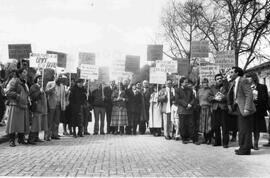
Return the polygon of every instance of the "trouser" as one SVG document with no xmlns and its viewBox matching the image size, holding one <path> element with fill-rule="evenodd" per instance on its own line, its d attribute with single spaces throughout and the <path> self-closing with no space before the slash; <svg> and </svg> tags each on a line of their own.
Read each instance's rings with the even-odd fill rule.
<svg viewBox="0 0 270 178">
<path fill-rule="evenodd" d="M 139 126 L 139 130 L 140 134 L 145 134 L 146 130 L 146 121 L 140 121 Z"/>
<path fill-rule="evenodd" d="M 217 110 L 213 110 L 213 127 L 213 131 L 215 135 L 215 144 L 221 144 L 221 132 L 220 127 L 222 127 L 222 141 L 223 145 L 228 145 L 229 141 L 228 121 L 227 112 L 228 112 L 227 110 L 223 110 L 219 108 Z"/>
<path fill-rule="evenodd" d="M 172 137 L 172 126 L 171 117 L 171 113 L 162 113 L 163 120 L 164 134 L 165 137 Z"/>
<path fill-rule="evenodd" d="M 58 137 L 58 130 L 60 121 L 60 117 L 61 109 L 60 105 L 57 105 L 55 109 L 49 109 L 48 120 L 48 137 Z"/>
<path fill-rule="evenodd" d="M 174 119 L 174 122 L 173 120 L 172 124 L 175 130 L 175 138 L 180 138 L 180 123 L 179 119 Z"/>
<path fill-rule="evenodd" d="M 94 115 L 95 119 L 94 128 L 94 133 L 96 133 L 96 135 L 99 131 L 100 129 L 100 133 L 103 134 L 104 132 L 104 124 L 105 112 L 105 108 L 103 107 L 94 107 Z M 100 128 L 99 125 L 99 117 L 100 119 Z"/>
<path fill-rule="evenodd" d="M 250 150 L 252 147 L 252 127 L 253 117 L 252 115 L 245 117 L 244 117 L 238 112 L 238 134 L 239 148 L 240 146 L 239 151 L 242 152 L 250 151 Z"/>
<path fill-rule="evenodd" d="M 192 114 L 181 114 L 179 115 L 180 125 L 180 134 L 181 136 L 183 141 L 187 141 L 190 137 L 193 141 L 194 142 L 198 141 L 198 134 L 196 132 L 196 126 L 194 122 L 193 123 L 193 118 Z"/>
<path fill-rule="evenodd" d="M 139 124 L 140 117 L 140 113 L 132 112 L 131 115 L 132 126 L 132 130 L 133 134 L 136 134 L 138 124 Z"/>
<path fill-rule="evenodd" d="M 115 128 L 110 126 L 111 122 L 112 107 L 112 104 L 108 104 L 110 105 L 106 107 L 106 114 L 107 128 L 107 133 L 114 132 L 114 130 Z"/>
<path fill-rule="evenodd" d="M 127 107 L 128 124 L 128 127 L 127 125 L 125 129 L 126 133 L 127 134 L 131 134 L 132 124 L 133 124 L 132 119 L 132 111 L 131 113 Z"/>
<path fill-rule="evenodd" d="M 85 133 L 89 131 L 87 130 L 88 128 L 89 117 L 91 117 L 90 115 L 90 111 L 88 107 L 84 106 L 81 107 L 82 119 L 82 131 Z"/>
</svg>

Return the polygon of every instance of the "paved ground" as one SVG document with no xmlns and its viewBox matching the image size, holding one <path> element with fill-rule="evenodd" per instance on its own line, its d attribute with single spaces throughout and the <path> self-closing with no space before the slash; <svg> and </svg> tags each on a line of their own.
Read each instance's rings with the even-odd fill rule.
<svg viewBox="0 0 270 178">
<path fill-rule="evenodd" d="M 232 144 L 228 149 L 206 145 L 197 146 L 193 144 L 184 145 L 179 141 L 168 141 L 161 137 L 154 137 L 150 135 L 123 136 L 117 135 L 99 135 L 95 136 L 91 135 L 76 139 L 69 136 L 61 137 L 61 140 L 41 143 L 34 146 L 27 146 L 19 145 L 13 148 L 9 147 L 7 142 L 0 145 L 0 176 L 92 176 L 127 176 L 146 177 L 150 176 L 154 177 L 181 176 L 234 176 L 238 177 L 243 176 L 261 176 L 270 177 L 270 149 L 261 147 L 259 151 L 253 151 L 251 156 L 238 156 L 234 155 L 234 149 L 237 149 L 236 144 Z M 266 142 L 266 138 L 262 138 L 260 144 L 261 145 Z"/>
</svg>

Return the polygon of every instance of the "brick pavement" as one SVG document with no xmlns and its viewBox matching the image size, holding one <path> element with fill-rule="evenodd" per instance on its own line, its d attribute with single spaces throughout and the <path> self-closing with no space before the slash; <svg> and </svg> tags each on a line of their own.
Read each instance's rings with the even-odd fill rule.
<svg viewBox="0 0 270 178">
<path fill-rule="evenodd" d="M 73 177 L 78 176 L 82 177 L 87 176 L 104 177 L 108 176 L 149 177 L 188 176 L 231 176 L 241 177 L 244 176 L 263 176 L 267 177 L 270 176 L 270 170 L 268 169 L 270 165 L 270 149 L 261 147 L 259 151 L 253 151 L 251 156 L 238 156 L 234 155 L 234 149 L 237 149 L 236 144 L 232 144 L 228 149 L 206 145 L 197 146 L 193 144 L 184 145 L 179 141 L 168 141 L 161 137 L 154 137 L 150 135 L 123 136 L 117 135 L 92 135 L 75 139 L 69 136 L 61 137 L 61 140 L 54 140 L 50 142 L 39 143 L 38 145 L 30 146 L 19 145 L 13 148 L 9 147 L 7 142 L 0 145 L 0 176 L 60 176 L 62 177 L 69 176 Z M 262 139 L 260 145 L 266 142 L 266 139 Z"/>
</svg>

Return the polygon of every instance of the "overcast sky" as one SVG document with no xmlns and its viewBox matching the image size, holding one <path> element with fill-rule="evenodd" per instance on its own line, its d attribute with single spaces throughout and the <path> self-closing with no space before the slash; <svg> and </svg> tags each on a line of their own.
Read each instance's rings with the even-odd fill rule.
<svg viewBox="0 0 270 178">
<path fill-rule="evenodd" d="M 153 43 L 156 34 L 160 32 L 160 15 L 163 7 L 168 0 L 0 0 L 0 60 L 6 58 L 7 54 L 7 44 L 18 43 L 32 43 L 32 52 L 44 52 L 47 50 L 53 50 L 73 54 L 73 58 L 77 60 L 77 52 L 96 52 L 97 64 L 108 65 L 112 59 L 123 58 L 125 54 L 136 55 L 140 55 L 142 61 L 146 60 L 146 45 Z"/>
</svg>

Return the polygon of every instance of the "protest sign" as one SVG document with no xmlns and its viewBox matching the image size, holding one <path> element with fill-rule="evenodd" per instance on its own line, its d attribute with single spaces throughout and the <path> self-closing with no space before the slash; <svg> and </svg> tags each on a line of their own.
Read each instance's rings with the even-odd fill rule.
<svg viewBox="0 0 270 178">
<path fill-rule="evenodd" d="M 176 60 L 165 61 L 163 60 L 157 60 L 156 63 L 156 68 L 158 68 L 162 70 L 163 71 L 165 70 L 166 73 L 175 73 L 179 72 L 177 70 L 177 65 L 178 65 Z"/>
<path fill-rule="evenodd" d="M 167 75 L 165 71 L 161 69 L 162 70 L 158 69 L 160 68 L 150 67 L 150 78 L 149 82 L 153 84 L 165 84 L 165 83 L 167 79 Z"/>
<path fill-rule="evenodd" d="M 219 69 L 225 69 L 230 68 L 234 66 L 235 66 L 235 54 L 234 50 L 230 50 L 226 51 L 222 51 L 218 52 L 217 53 L 215 60 L 215 64 L 221 68 Z"/>
<path fill-rule="evenodd" d="M 30 67 L 39 68 L 39 69 L 43 69 L 47 68 L 56 69 L 57 65 L 57 55 L 55 54 L 49 54 L 35 53 L 31 53 L 30 56 L 29 61 L 30 59 Z"/>
<path fill-rule="evenodd" d="M 189 61 L 188 59 L 180 58 L 176 58 L 178 63 L 178 74 L 182 76 L 187 76 L 190 68 Z"/>
<path fill-rule="evenodd" d="M 81 64 L 80 67 L 80 78 L 82 79 L 86 79 L 97 80 L 98 78 L 98 66 L 87 64 Z"/>
<path fill-rule="evenodd" d="M 209 56 L 209 42 L 204 40 L 200 41 L 191 41 L 191 57 L 196 57 L 205 58 Z"/>
<path fill-rule="evenodd" d="M 122 81 L 123 79 L 128 78 L 129 78 L 131 74 L 130 72 L 126 72 L 125 69 L 125 60 L 113 60 L 110 68 L 110 80 Z"/>
<path fill-rule="evenodd" d="M 147 48 L 147 60 L 150 61 L 162 60 L 163 58 L 163 45 L 148 45 Z"/>
<path fill-rule="evenodd" d="M 140 56 L 126 55 L 125 67 L 125 71 L 128 72 L 136 73 L 137 72 L 140 70 Z"/>
<path fill-rule="evenodd" d="M 57 67 L 61 67 L 65 68 L 66 67 L 67 59 L 67 55 L 64 53 L 53 51 L 47 51 L 47 54 L 57 54 Z"/>
<path fill-rule="evenodd" d="M 204 78 L 207 78 L 209 81 L 209 83 L 213 83 L 214 81 L 214 79 L 215 75 L 219 73 L 220 68 L 219 66 L 211 65 L 207 65 L 205 66 L 200 66 L 199 71 L 200 78 L 201 82 Z"/>
<path fill-rule="evenodd" d="M 109 74 L 109 67 L 99 67 L 99 72 L 98 79 L 100 82 L 101 83 L 109 84 L 110 77 Z"/>
<path fill-rule="evenodd" d="M 79 52 L 79 65 L 84 64 L 96 65 L 95 64 L 95 53 L 81 52 Z"/>
<path fill-rule="evenodd" d="M 30 54 L 31 52 L 32 54 L 31 45 L 32 44 L 9 44 L 8 46 L 9 58 L 12 59 L 17 59 L 17 60 L 25 58 L 29 58 Z"/>
</svg>

